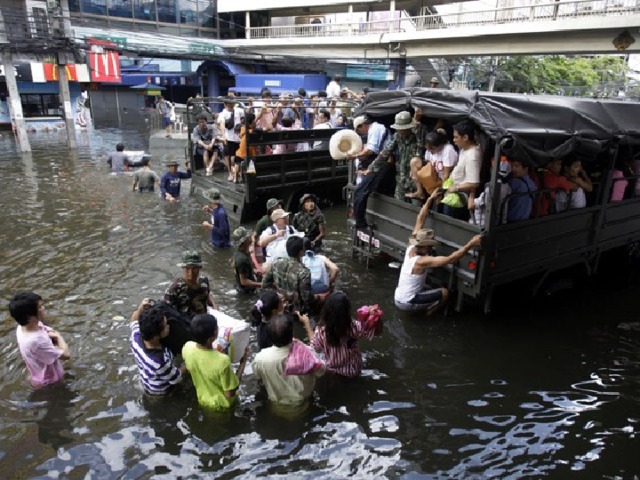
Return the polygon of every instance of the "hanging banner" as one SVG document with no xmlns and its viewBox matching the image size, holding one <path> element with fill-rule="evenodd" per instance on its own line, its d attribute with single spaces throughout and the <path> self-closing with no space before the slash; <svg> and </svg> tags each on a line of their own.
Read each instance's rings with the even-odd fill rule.
<svg viewBox="0 0 640 480">
<path fill-rule="evenodd" d="M 91 81 L 98 82 L 121 83 L 122 79 L 120 70 L 119 55 L 117 51 L 104 50 L 102 53 L 90 52 L 89 57 L 90 61 L 89 65 Z"/>
</svg>

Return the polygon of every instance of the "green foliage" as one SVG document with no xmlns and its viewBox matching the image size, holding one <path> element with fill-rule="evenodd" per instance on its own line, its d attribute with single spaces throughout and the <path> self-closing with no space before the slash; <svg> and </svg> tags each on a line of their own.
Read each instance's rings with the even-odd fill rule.
<svg viewBox="0 0 640 480">
<path fill-rule="evenodd" d="M 586 96 L 604 96 L 615 94 L 625 83 L 628 68 L 624 57 L 615 55 L 588 57 L 555 55 L 557 56 L 525 56 L 499 57 L 494 68 L 495 74 L 495 82 L 494 91 L 522 93 L 544 93 Z M 492 61 L 487 58 L 475 58 L 460 62 L 466 66 L 468 83 L 471 88 L 487 90 L 492 69 Z"/>
</svg>

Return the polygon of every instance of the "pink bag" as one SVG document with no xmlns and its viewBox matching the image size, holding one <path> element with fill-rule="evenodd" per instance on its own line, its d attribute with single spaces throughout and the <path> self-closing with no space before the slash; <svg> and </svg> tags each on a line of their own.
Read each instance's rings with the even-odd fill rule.
<svg viewBox="0 0 640 480">
<path fill-rule="evenodd" d="M 357 318 L 363 325 L 367 330 L 374 329 L 376 328 L 383 313 L 378 304 L 373 305 L 360 307 L 357 311 Z"/>
<path fill-rule="evenodd" d="M 284 371 L 285 375 L 305 375 L 313 373 L 321 368 L 324 364 L 304 343 L 294 340 L 288 356 L 286 360 Z"/>
</svg>

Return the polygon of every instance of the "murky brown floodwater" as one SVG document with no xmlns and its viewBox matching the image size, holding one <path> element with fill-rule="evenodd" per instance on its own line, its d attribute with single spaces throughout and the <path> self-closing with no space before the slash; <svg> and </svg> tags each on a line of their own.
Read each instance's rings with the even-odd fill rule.
<svg viewBox="0 0 640 480">
<path fill-rule="evenodd" d="M 309 413 L 290 421 L 272 415 L 252 375 L 246 376 L 241 388 L 242 402 L 230 416 L 203 417 L 193 391 L 186 388 L 167 398 L 149 402 L 137 386 L 136 371 L 128 344 L 128 322 L 114 320 L 115 315 L 127 317 L 143 296 L 160 297 L 169 280 L 178 273 L 180 252 L 187 247 L 203 249 L 214 291 L 225 312 L 247 319 L 251 300 L 235 294 L 228 261 L 232 251 L 213 251 L 200 224 L 204 214 L 189 196 L 176 205 L 163 205 L 156 196 L 131 193 L 129 177 L 110 175 L 99 157 L 123 138 L 130 149 L 147 148 L 146 136 L 135 131 L 102 130 L 82 135 L 78 154 L 64 150 L 62 137 L 40 134 L 33 137 L 33 155 L 18 155 L 11 134 L 0 137 L 0 166 L 3 186 L 0 277 L 4 306 L 0 315 L 3 356 L 0 437 L 0 477 L 5 478 L 189 478 L 204 477 L 381 478 L 631 478 L 640 471 L 640 330 L 637 285 L 608 293 L 592 290 L 557 306 L 533 309 L 527 302 L 508 315 L 487 318 L 471 313 L 427 320 L 400 315 L 391 304 L 397 273 L 380 263 L 368 271 L 351 259 L 342 205 L 327 211 L 330 233 L 326 251 L 342 268 L 340 284 L 350 295 L 355 306 L 379 301 L 385 310 L 385 335 L 363 346 L 367 363 L 362 379 L 321 385 Z M 15 341 L 15 325 L 5 307 L 14 291 L 35 290 L 46 298 L 48 322 L 63 334 L 73 350 L 66 385 L 32 392 Z"/>
</svg>

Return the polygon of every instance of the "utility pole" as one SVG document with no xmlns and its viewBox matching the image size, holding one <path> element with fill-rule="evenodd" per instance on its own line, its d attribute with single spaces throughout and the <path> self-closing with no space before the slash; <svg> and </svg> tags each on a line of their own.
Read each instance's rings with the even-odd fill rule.
<svg viewBox="0 0 640 480">
<path fill-rule="evenodd" d="M 31 151 L 30 143 L 27 134 L 26 123 L 24 118 L 20 95 L 18 90 L 14 66 L 13 67 L 12 56 L 10 52 L 5 50 L 2 55 L 6 83 L 9 96 L 10 110 L 12 125 L 17 136 L 20 149 L 20 151 L 25 152 Z"/>
<path fill-rule="evenodd" d="M 76 149 L 77 145 L 75 127 L 67 74 L 66 66 L 69 62 L 71 56 L 68 52 L 60 51 L 58 54 L 58 80 L 60 95 L 62 101 L 67 137 L 67 144 L 70 149 Z M 65 38 L 70 40 L 72 37 L 68 0 L 59 0 L 62 13 L 62 32 Z"/>
<path fill-rule="evenodd" d="M 24 119 L 21 101 L 17 86 L 15 71 L 13 65 L 12 56 L 8 46 L 10 42 L 6 32 L 8 31 L 4 19 L 1 8 L 0 11 L 0 44 L 4 44 L 8 47 L 2 51 L 2 61 L 7 88 L 9 95 L 9 107 L 11 118 L 12 126 L 16 135 L 17 135 L 20 151 L 25 152 L 31 151 L 30 143 L 27 136 L 26 123 Z"/>
<path fill-rule="evenodd" d="M 497 57 L 491 57 L 490 61 L 489 80 L 488 90 L 489 92 L 493 92 L 494 90 L 497 71 Z"/>
</svg>

